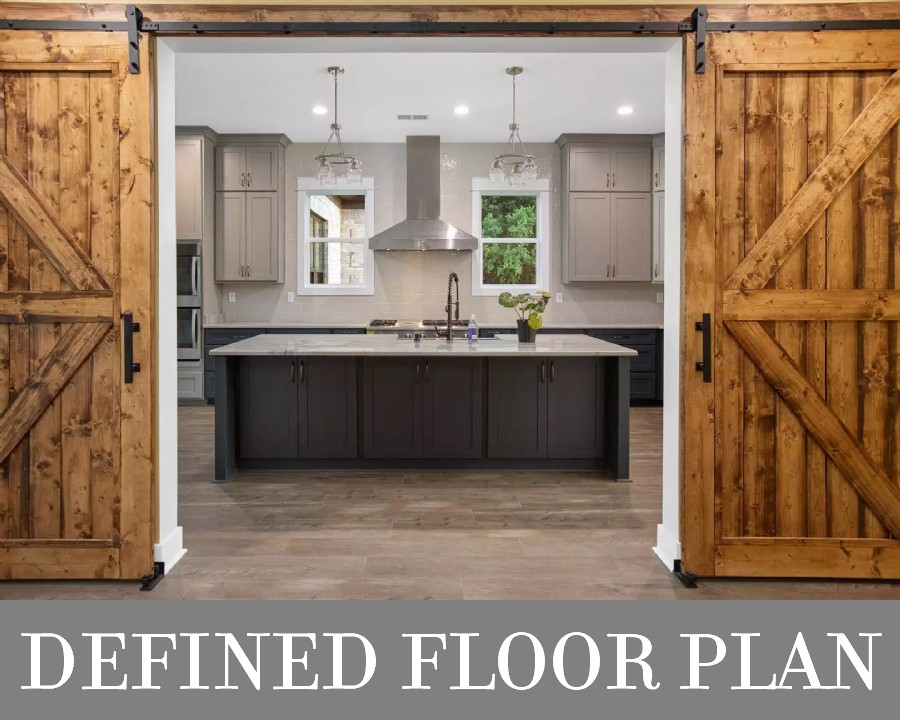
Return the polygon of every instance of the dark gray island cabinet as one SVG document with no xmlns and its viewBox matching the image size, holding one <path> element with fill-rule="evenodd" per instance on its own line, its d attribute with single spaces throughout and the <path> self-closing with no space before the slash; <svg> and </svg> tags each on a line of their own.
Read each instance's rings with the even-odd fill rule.
<svg viewBox="0 0 900 720">
<path fill-rule="evenodd" d="M 608 472 L 618 480 L 628 480 L 629 363 L 634 351 L 581 335 L 556 337 L 525 347 L 512 340 L 480 340 L 474 347 L 461 340 L 449 346 L 443 341 L 406 341 L 368 336 L 341 338 L 322 336 L 261 336 L 216 349 L 216 482 L 228 481 L 239 470 L 388 469 L 591 470 Z"/>
</svg>

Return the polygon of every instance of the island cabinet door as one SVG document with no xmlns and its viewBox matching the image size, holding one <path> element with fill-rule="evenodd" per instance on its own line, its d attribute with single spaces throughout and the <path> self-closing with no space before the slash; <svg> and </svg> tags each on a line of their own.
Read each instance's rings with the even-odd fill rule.
<svg viewBox="0 0 900 720">
<path fill-rule="evenodd" d="M 312 459 L 357 458 L 357 365 L 354 357 L 302 357 L 297 359 L 297 378 L 299 394 L 299 457 Z"/>
<path fill-rule="evenodd" d="M 548 426 L 547 454 L 549 458 L 560 459 L 585 458 L 599 458 L 604 456 L 603 399 L 603 385 L 600 364 L 596 358 L 584 357 L 555 357 L 548 360 L 547 388 Z"/>
<path fill-rule="evenodd" d="M 422 456 L 421 392 L 424 363 L 420 358 L 366 358 L 364 362 L 363 381 L 363 431 L 364 437 L 363 446 L 365 458 L 416 458 Z"/>
<path fill-rule="evenodd" d="M 241 360 L 239 368 L 239 399 L 238 456 L 245 459 L 296 459 L 299 455 L 297 369 L 295 359 L 287 357 L 254 357 Z"/>
<path fill-rule="evenodd" d="M 547 402 L 548 358 L 490 358 L 488 368 L 488 454 L 491 459 L 546 458 L 547 448 Z"/>
<path fill-rule="evenodd" d="M 427 458 L 480 458 L 482 454 L 482 361 L 472 359 L 442 358 L 426 358 L 424 362 L 422 411 L 423 455 Z"/>
</svg>

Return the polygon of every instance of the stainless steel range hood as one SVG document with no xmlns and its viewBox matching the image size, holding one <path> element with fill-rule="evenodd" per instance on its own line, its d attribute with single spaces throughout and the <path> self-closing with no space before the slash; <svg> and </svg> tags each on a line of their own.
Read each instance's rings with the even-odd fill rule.
<svg viewBox="0 0 900 720">
<path fill-rule="evenodd" d="M 478 249 L 478 239 L 440 218 L 440 136 L 408 136 L 406 142 L 407 166 L 407 219 L 370 238 L 368 247 L 374 251 L 470 251 Z"/>
</svg>

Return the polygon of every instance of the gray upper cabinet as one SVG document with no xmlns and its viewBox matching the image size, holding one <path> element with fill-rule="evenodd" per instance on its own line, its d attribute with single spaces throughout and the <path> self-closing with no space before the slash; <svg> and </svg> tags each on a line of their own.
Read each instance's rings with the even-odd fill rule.
<svg viewBox="0 0 900 720">
<path fill-rule="evenodd" d="M 176 136 L 176 239 L 181 240 L 201 240 L 203 233 L 203 149 L 202 138 L 197 136 Z"/>
<path fill-rule="evenodd" d="M 216 239 L 216 282 L 284 282 L 285 149 L 290 141 L 284 136 L 246 135 L 224 135 L 219 137 L 216 153 L 216 212 L 217 216 Z"/>
<path fill-rule="evenodd" d="M 216 191 L 240 191 L 245 190 L 246 164 L 246 148 L 238 146 L 219 146 L 216 150 Z"/>
<path fill-rule="evenodd" d="M 611 193 L 587 193 L 579 192 L 570 194 L 569 199 L 568 228 L 568 276 L 571 281 L 605 281 L 611 276 Z"/>
<path fill-rule="evenodd" d="M 617 192 L 649 192 L 651 188 L 651 148 L 644 146 L 614 146 L 611 151 L 611 166 L 612 178 L 611 189 Z"/>
<path fill-rule="evenodd" d="M 279 278 L 279 253 L 278 231 L 279 223 L 277 194 L 270 192 L 245 192 L 246 218 L 245 265 L 245 279 L 250 280 L 278 282 Z"/>
<path fill-rule="evenodd" d="M 569 152 L 569 190 L 575 192 L 586 192 L 606 190 L 611 188 L 611 176 L 610 149 L 604 146 L 590 145 L 574 145 Z"/>
<path fill-rule="evenodd" d="M 647 282 L 651 280 L 652 259 L 652 201 L 654 155 L 651 135 L 582 135 L 561 135 L 556 143 L 561 147 L 562 209 L 561 265 L 563 282 Z"/>
<path fill-rule="evenodd" d="M 665 146 L 655 138 L 652 150 L 653 156 L 652 161 L 653 183 L 652 187 L 653 191 L 661 191 L 665 189 Z"/>
<path fill-rule="evenodd" d="M 651 193 L 613 193 L 611 202 L 612 266 L 611 280 L 619 282 L 645 282 L 651 280 L 651 244 L 643 240 L 651 238 Z"/>
<path fill-rule="evenodd" d="M 249 191 L 277 191 L 279 185 L 278 181 L 279 173 L 279 155 L 277 147 L 268 146 L 256 147 L 246 147 L 246 157 L 245 161 L 246 173 L 246 186 Z"/>
<path fill-rule="evenodd" d="M 652 280 L 656 283 L 662 283 L 664 278 L 665 218 L 665 192 L 653 192 L 653 227 L 652 231 L 653 237 L 653 273 Z"/>
<path fill-rule="evenodd" d="M 217 281 L 234 282 L 244 280 L 246 229 L 246 203 L 245 194 L 240 192 L 218 192 L 216 196 L 216 233 L 215 276 Z"/>
</svg>

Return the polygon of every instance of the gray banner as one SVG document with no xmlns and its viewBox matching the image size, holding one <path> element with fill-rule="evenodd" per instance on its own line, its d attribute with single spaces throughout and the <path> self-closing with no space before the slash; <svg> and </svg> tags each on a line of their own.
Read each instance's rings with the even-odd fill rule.
<svg viewBox="0 0 900 720">
<path fill-rule="evenodd" d="M 63 717 L 103 720 L 211 717 L 227 720 L 298 718 L 341 719 L 376 717 L 406 719 L 515 718 L 519 720 L 681 717 L 738 720 L 765 717 L 816 718 L 895 718 L 900 694 L 900 603 L 892 602 L 400 602 L 18 602 L 0 602 L 0 717 L 21 720 Z M 356 636 L 343 638 L 341 670 L 334 672 L 334 634 L 360 634 L 371 644 L 367 669 L 365 644 Z M 451 633 L 469 635 L 469 679 L 460 676 L 460 656 L 466 640 Z M 411 661 L 416 633 L 447 636 L 421 638 L 421 656 L 437 663 Z M 317 684 L 318 689 L 282 689 L 285 665 L 294 671 L 286 681 L 298 686 Z M 285 633 L 316 635 L 293 639 L 288 658 L 307 662 L 285 662 Z M 644 665 L 618 662 L 620 650 L 631 659 L 649 650 Z M 247 655 L 242 664 L 238 651 L 217 633 L 231 633 Z M 360 689 L 329 689 L 326 685 L 362 683 L 368 671 L 372 677 Z M 153 659 L 167 654 L 167 664 L 141 662 L 145 646 Z M 32 684 L 55 685 L 68 675 L 68 681 L 57 689 L 21 689 Z M 741 685 L 774 684 L 785 686 L 774 689 L 732 689 Z M 616 634 L 643 635 L 652 645 L 651 651 L 640 638 L 618 640 Z M 461 685 L 489 685 L 493 676 L 494 689 L 452 689 Z M 124 689 L 82 689 L 93 684 L 124 685 Z M 844 633 L 849 644 L 842 648 L 830 633 Z M 408 689 L 420 670 L 423 689 Z M 85 634 L 114 633 L 124 637 L 85 638 Z M 32 649 L 41 644 L 40 675 Z M 31 638 L 21 634 L 52 633 L 62 637 Z M 144 640 L 139 634 L 175 635 Z M 686 634 L 718 635 L 692 640 Z M 706 689 L 682 689 L 691 684 L 710 686 Z M 139 689 L 145 683 L 161 689 Z"/>
</svg>

